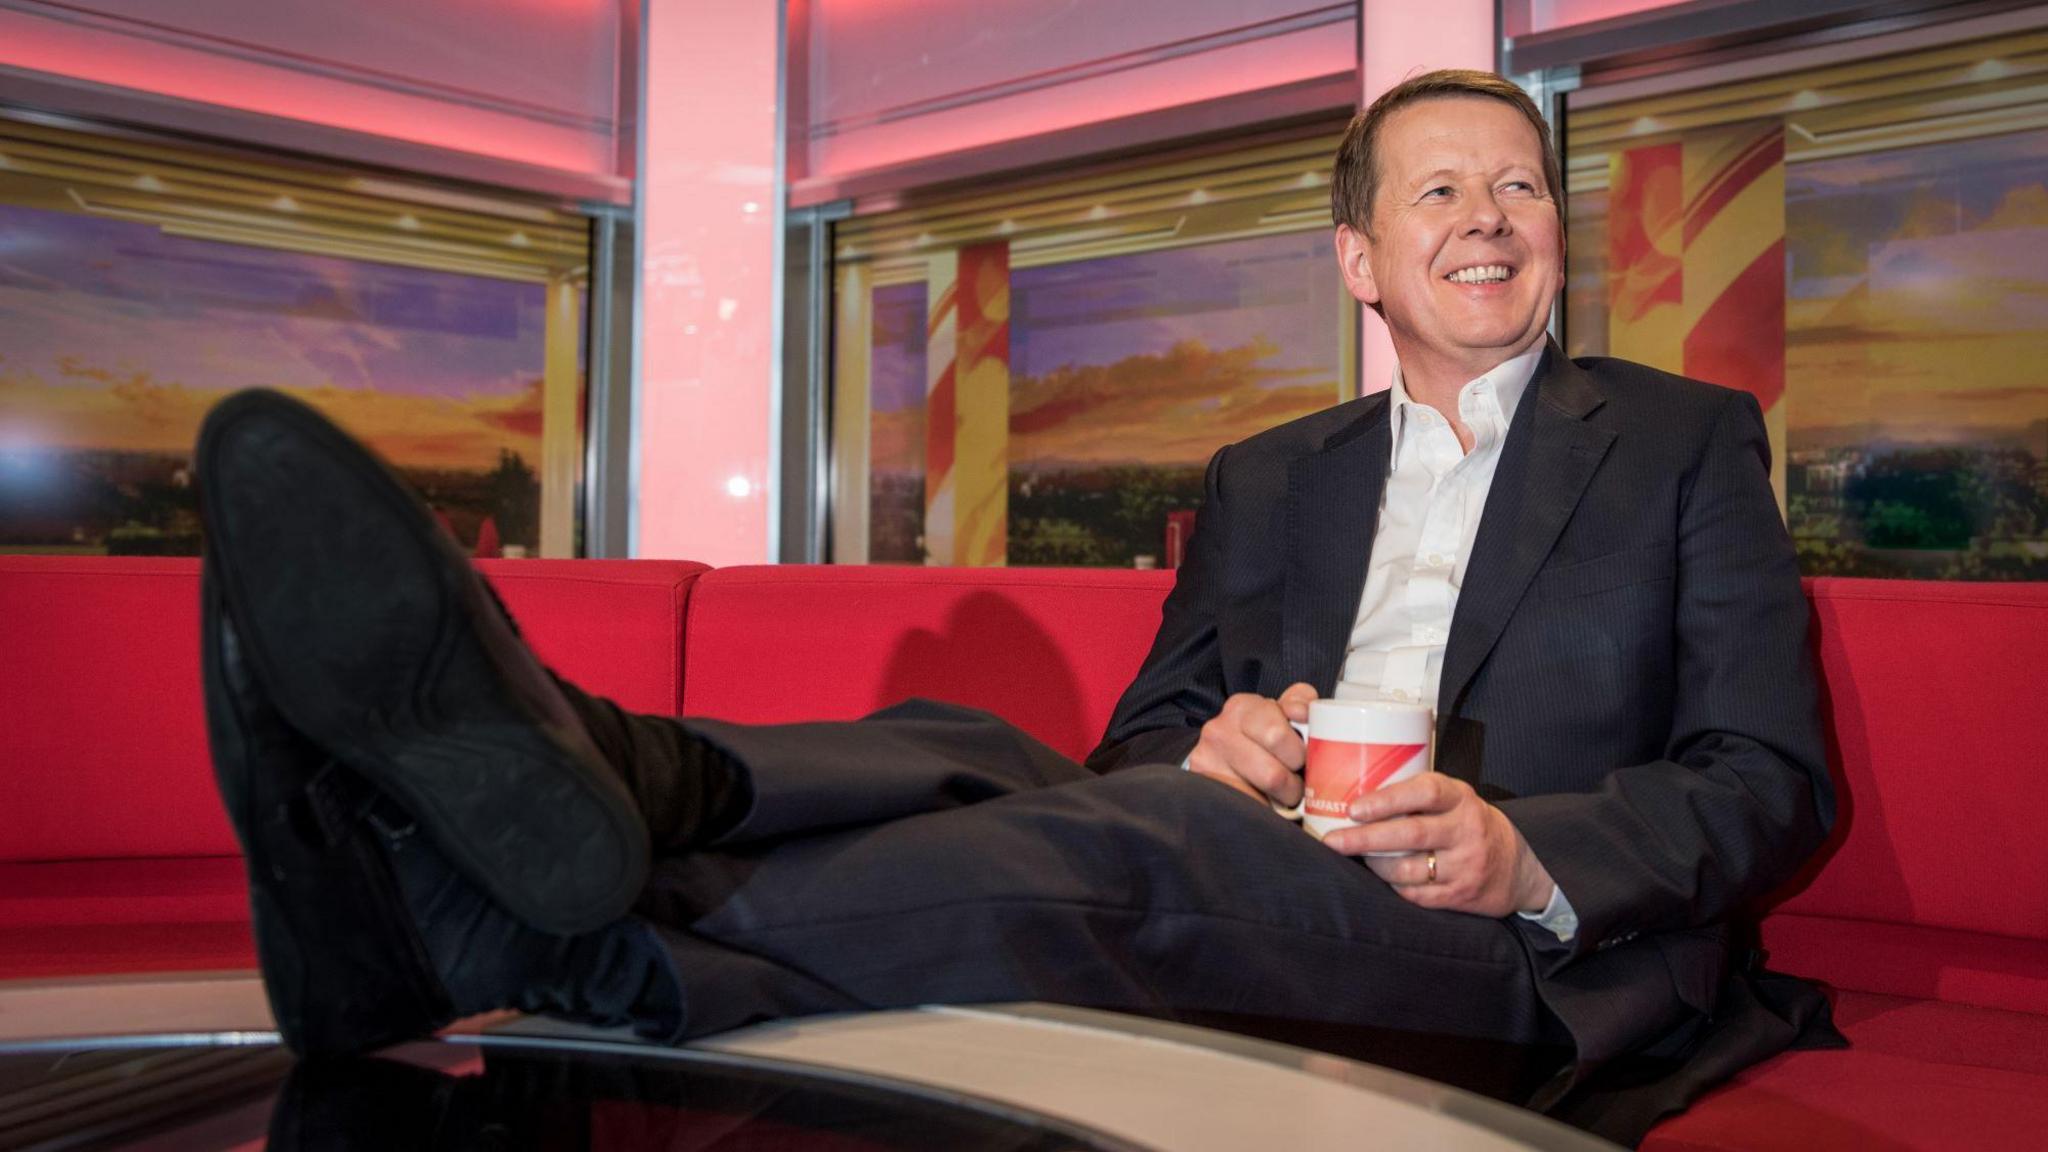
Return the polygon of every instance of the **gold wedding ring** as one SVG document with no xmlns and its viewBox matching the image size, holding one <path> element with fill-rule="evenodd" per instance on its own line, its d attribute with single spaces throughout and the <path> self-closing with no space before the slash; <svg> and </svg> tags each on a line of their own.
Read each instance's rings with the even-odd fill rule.
<svg viewBox="0 0 2048 1152">
<path fill-rule="evenodd" d="M 1427 873 L 1428 883 L 1436 883 L 1438 879 L 1437 858 L 1433 850 L 1426 854 L 1425 860 Z"/>
</svg>

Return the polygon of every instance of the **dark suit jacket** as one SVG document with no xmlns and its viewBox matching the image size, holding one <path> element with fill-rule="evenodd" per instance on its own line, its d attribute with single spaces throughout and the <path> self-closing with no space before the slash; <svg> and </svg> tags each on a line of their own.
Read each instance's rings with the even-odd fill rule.
<svg viewBox="0 0 2048 1152">
<path fill-rule="evenodd" d="M 1439 695 L 1438 769 L 1467 779 L 1508 814 L 1573 904 L 1581 925 L 1571 946 L 1527 922 L 1515 921 L 1535 957 L 1545 998 L 1574 1034 L 1582 1073 L 1620 1053 L 1651 1049 L 1707 1018 L 1727 968 L 1727 922 L 1743 905 L 1782 882 L 1819 846 L 1834 815 L 1806 640 L 1808 617 L 1791 546 L 1769 486 L 1767 437 L 1754 397 L 1614 359 L 1569 360 L 1552 344 L 1514 415 L 1483 515 L 1445 651 Z M 1275 694 L 1297 680 L 1333 691 L 1363 591 L 1391 449 L 1389 399 L 1380 393 L 1298 420 L 1218 451 L 1208 468 L 1204 505 L 1154 646 L 1089 763 L 1099 770 L 1182 759 L 1231 693 Z"/>
</svg>

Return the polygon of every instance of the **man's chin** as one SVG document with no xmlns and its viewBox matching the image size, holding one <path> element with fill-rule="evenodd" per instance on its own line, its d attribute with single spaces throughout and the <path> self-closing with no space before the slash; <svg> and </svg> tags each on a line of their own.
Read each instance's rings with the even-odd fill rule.
<svg viewBox="0 0 2048 1152">
<path fill-rule="evenodd" d="M 1459 334 L 1458 345 L 1467 363 L 1485 362 L 1496 365 L 1519 355 L 1540 343 L 1545 331 L 1540 327 L 1532 331 L 1525 329 L 1508 330 L 1498 329 L 1473 331 Z"/>
</svg>

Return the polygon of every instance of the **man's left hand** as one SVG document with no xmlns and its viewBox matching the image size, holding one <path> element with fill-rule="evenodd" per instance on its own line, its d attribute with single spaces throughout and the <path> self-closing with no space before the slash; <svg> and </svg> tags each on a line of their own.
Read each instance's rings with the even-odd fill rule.
<svg viewBox="0 0 2048 1152">
<path fill-rule="evenodd" d="M 1324 844 L 1348 856 L 1373 852 L 1407 852 L 1411 855 L 1364 858 L 1368 867 L 1414 905 L 1500 918 L 1516 911 L 1538 912 L 1548 904 L 1555 883 L 1504 812 L 1479 797 L 1469 783 L 1440 773 L 1427 772 L 1360 797 L 1351 805 L 1351 817 L 1362 826 L 1335 830 L 1324 837 Z M 1430 879 L 1429 855 L 1434 854 L 1435 880 Z"/>
</svg>

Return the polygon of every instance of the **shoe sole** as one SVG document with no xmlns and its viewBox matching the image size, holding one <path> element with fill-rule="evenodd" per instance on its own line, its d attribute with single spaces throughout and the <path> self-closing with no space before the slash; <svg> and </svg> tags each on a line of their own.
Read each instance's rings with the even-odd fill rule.
<svg viewBox="0 0 2048 1152">
<path fill-rule="evenodd" d="M 575 935 L 619 919 L 636 899 L 648 868 L 648 836 L 641 817 L 531 653 L 513 634 L 472 568 L 396 475 L 317 411 L 277 393 L 254 390 L 224 400 L 206 419 L 196 453 L 202 513 L 226 598 L 252 668 L 284 719 L 318 746 L 353 767 L 410 811 L 454 865 L 520 920 L 549 933 Z"/>
</svg>

